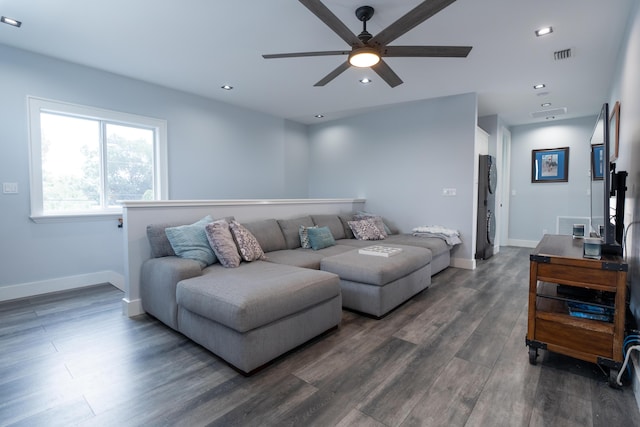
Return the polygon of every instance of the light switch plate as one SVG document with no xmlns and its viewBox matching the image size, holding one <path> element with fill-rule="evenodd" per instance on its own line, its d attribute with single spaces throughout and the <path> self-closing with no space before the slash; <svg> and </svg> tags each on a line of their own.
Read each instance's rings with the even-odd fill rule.
<svg viewBox="0 0 640 427">
<path fill-rule="evenodd" d="M 3 193 L 6 194 L 17 194 L 18 192 L 18 184 L 16 183 L 9 183 L 5 182 L 4 184 L 3 182 Z"/>
</svg>

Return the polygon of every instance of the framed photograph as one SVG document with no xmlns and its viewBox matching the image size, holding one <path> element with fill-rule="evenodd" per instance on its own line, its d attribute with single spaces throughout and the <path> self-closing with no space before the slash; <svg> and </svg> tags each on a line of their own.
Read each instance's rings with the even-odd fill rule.
<svg viewBox="0 0 640 427">
<path fill-rule="evenodd" d="M 617 160 L 619 153 L 619 140 L 620 118 L 620 102 L 616 102 L 612 110 L 609 120 L 609 138 L 610 142 L 609 157 L 610 162 L 614 162 Z"/>
<path fill-rule="evenodd" d="M 569 147 L 562 147 L 564 148 L 532 150 L 532 168 L 531 183 L 557 182 L 568 182 Z"/>
<path fill-rule="evenodd" d="M 592 180 L 603 180 L 604 174 L 604 148 L 603 144 L 597 144 L 591 146 L 591 164 Z"/>
</svg>

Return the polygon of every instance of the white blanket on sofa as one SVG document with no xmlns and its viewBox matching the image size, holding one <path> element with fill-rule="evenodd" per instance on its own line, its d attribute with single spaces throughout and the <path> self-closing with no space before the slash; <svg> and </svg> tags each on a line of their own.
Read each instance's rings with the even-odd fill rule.
<svg viewBox="0 0 640 427">
<path fill-rule="evenodd" d="M 432 226 L 421 226 L 413 228 L 412 232 L 414 236 L 423 237 L 433 237 L 440 238 L 446 241 L 447 245 L 453 246 L 462 243 L 459 231 L 441 226 L 436 225 Z"/>
</svg>

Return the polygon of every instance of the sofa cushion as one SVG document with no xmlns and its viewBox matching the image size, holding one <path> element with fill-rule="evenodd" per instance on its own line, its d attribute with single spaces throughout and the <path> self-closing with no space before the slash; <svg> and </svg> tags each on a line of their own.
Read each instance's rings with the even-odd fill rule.
<svg viewBox="0 0 640 427">
<path fill-rule="evenodd" d="M 373 219 L 369 218 L 360 220 L 351 221 L 347 222 L 353 232 L 357 240 L 381 240 L 385 238 L 384 231 L 380 230 Z"/>
<path fill-rule="evenodd" d="M 389 243 L 422 247 L 431 250 L 434 258 L 446 252 L 450 252 L 451 248 L 447 244 L 445 240 L 439 238 L 414 236 L 410 234 L 394 234 L 385 239 L 385 243 Z"/>
<path fill-rule="evenodd" d="M 352 220 L 352 217 L 350 216 L 339 215 L 338 217 L 342 223 L 345 235 L 345 239 L 355 239 L 353 232 L 348 224 L 348 222 Z"/>
<path fill-rule="evenodd" d="M 322 227 L 328 227 L 330 230 L 332 235 L 336 240 L 346 238 L 344 226 L 338 215 L 323 214 L 321 215 L 312 215 L 312 219 L 315 225 Z"/>
<path fill-rule="evenodd" d="M 307 226 L 300 225 L 299 228 L 299 233 L 300 247 L 304 249 L 311 249 L 311 244 L 309 240 L 309 238 L 308 229 L 313 228 L 317 228 L 318 226 L 307 227 Z"/>
<path fill-rule="evenodd" d="M 317 251 L 317 250 L 326 248 L 335 245 L 336 243 L 328 227 L 318 227 L 316 228 L 311 228 L 307 229 L 310 244 L 312 249 Z"/>
<path fill-rule="evenodd" d="M 165 232 L 173 250 L 178 257 L 198 261 L 202 268 L 215 262 L 216 258 L 214 253 L 208 242 L 205 230 L 205 226 L 214 220 L 208 215 L 194 224 L 166 228 Z"/>
<path fill-rule="evenodd" d="M 177 303 L 185 309 L 242 333 L 268 324 L 335 297 L 340 294 L 339 277 L 331 273 L 260 261 L 242 265 L 236 269 L 226 269 L 217 264 L 205 269 L 205 275 L 179 282 L 177 286 Z"/>
<path fill-rule="evenodd" d="M 257 240 L 264 252 L 268 252 L 285 249 L 287 248 L 284 236 L 280 227 L 275 219 L 265 219 L 267 220 L 262 220 L 250 222 L 246 222 L 242 224 L 246 229 L 250 231 Z"/>
<path fill-rule="evenodd" d="M 285 239 L 286 245 L 286 249 L 293 249 L 301 247 L 301 241 L 299 233 L 300 226 L 309 227 L 313 226 L 314 223 L 309 215 L 293 219 L 277 220 L 277 222 Z"/>
<path fill-rule="evenodd" d="M 344 245 L 336 245 L 315 251 L 301 248 L 290 250 L 286 250 L 270 252 L 266 261 L 317 270 L 320 269 L 320 261 L 325 257 L 335 255 L 353 250 L 353 247 Z M 371 245 L 371 241 L 366 244 Z"/>
<path fill-rule="evenodd" d="M 265 257 L 264 253 L 259 243 L 252 233 L 241 224 L 236 221 L 232 221 L 229 225 L 230 230 L 237 245 L 239 253 L 244 260 L 249 262 L 264 259 Z"/>
<path fill-rule="evenodd" d="M 209 243 L 220 263 L 225 267 L 230 268 L 234 268 L 239 266 L 241 261 L 241 257 L 238 251 L 238 248 L 234 240 L 227 221 L 223 220 L 218 220 L 206 225 L 205 230 Z"/>
</svg>

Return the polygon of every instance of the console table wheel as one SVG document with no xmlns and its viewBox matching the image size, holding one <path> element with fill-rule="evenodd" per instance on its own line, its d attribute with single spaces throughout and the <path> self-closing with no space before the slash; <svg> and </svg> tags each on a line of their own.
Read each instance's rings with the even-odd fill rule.
<svg viewBox="0 0 640 427">
<path fill-rule="evenodd" d="M 529 348 L 529 360 L 530 364 L 535 365 L 536 365 L 536 360 L 538 355 L 538 351 L 536 348 L 530 347 Z"/>
<path fill-rule="evenodd" d="M 617 381 L 617 377 L 618 377 L 620 371 L 619 370 L 614 368 L 610 368 L 609 372 L 608 385 L 613 388 L 619 389 L 621 387 L 620 386 Z"/>
</svg>

